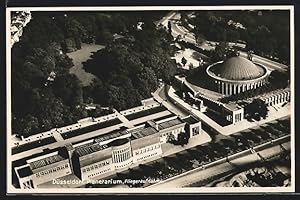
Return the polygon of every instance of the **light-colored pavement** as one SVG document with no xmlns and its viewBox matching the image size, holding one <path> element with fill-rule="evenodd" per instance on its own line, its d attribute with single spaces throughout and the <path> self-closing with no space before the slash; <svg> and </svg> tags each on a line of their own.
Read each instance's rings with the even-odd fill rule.
<svg viewBox="0 0 300 200">
<path fill-rule="evenodd" d="M 134 126 L 128 119 L 121 114 L 115 109 L 114 108 L 114 113 L 116 113 L 118 118 L 124 125 L 125 126 L 129 128 L 133 128 Z"/>
<path fill-rule="evenodd" d="M 60 133 L 56 131 L 54 131 L 53 133 L 53 137 L 57 140 L 55 141 L 63 141 L 64 140 Z"/>
<path fill-rule="evenodd" d="M 162 147 L 163 152 L 163 156 L 166 156 L 174 154 L 178 152 L 183 151 L 187 149 L 189 149 L 199 145 L 207 143 L 211 141 L 211 138 L 208 133 L 206 133 L 203 129 L 201 133 L 201 134 L 198 135 L 194 137 L 190 138 L 188 144 L 187 144 L 183 146 L 178 145 L 176 146 L 172 144 L 168 143 L 163 144 Z"/>
<path fill-rule="evenodd" d="M 203 122 L 214 129 L 219 133 L 225 135 L 229 135 L 251 128 L 261 125 L 286 116 L 289 116 L 291 112 L 290 109 L 290 105 L 288 104 L 277 111 L 273 108 L 269 106 L 269 110 L 268 117 L 259 121 L 250 122 L 246 120 L 241 121 L 237 123 L 233 124 L 223 127 L 207 116 L 205 114 L 194 108 L 192 106 L 185 102 L 179 97 L 173 92 L 175 92 L 174 88 L 171 87 L 168 93 L 169 96 L 173 99 L 180 105 L 190 112 L 192 114 L 197 117 Z"/>
<path fill-rule="evenodd" d="M 160 88 L 153 93 L 152 94 L 153 98 L 164 106 L 170 111 L 179 116 L 183 117 L 188 115 L 188 113 L 187 112 L 183 112 L 182 109 L 179 109 L 178 106 L 175 105 L 171 102 L 169 102 L 165 94 L 164 87 L 166 86 L 164 86 Z"/>
</svg>

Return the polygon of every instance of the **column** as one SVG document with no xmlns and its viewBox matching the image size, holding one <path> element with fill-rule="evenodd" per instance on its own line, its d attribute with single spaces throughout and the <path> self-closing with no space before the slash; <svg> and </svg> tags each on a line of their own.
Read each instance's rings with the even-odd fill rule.
<svg viewBox="0 0 300 200">
<path fill-rule="evenodd" d="M 221 82 L 221 86 L 222 90 L 221 93 L 224 94 L 225 94 L 224 85 L 224 84 L 225 83 Z"/>
<path fill-rule="evenodd" d="M 233 94 L 232 93 L 232 84 L 229 84 L 229 95 Z"/>
<path fill-rule="evenodd" d="M 235 122 L 235 112 L 233 112 L 232 115 L 232 121 L 234 125 Z"/>
<path fill-rule="evenodd" d="M 235 83 L 233 86 L 233 94 L 236 94 L 237 92 L 237 85 Z"/>
</svg>

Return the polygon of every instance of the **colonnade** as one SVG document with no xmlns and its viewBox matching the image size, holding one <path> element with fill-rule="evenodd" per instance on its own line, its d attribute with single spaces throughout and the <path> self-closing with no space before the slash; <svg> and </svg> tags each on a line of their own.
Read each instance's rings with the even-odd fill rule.
<svg viewBox="0 0 300 200">
<path fill-rule="evenodd" d="M 132 157 L 130 148 L 126 147 L 128 148 L 126 148 L 122 150 L 113 150 L 112 155 L 113 153 L 112 160 L 113 158 L 113 163 L 120 163 L 125 161 L 131 158 Z"/>
<path fill-rule="evenodd" d="M 290 91 L 283 91 L 283 92 L 270 96 L 263 98 L 264 102 L 269 106 L 271 106 L 282 103 L 290 101 Z"/>
<path fill-rule="evenodd" d="M 240 93 L 248 90 L 255 89 L 265 84 L 267 80 L 263 79 L 255 82 L 243 83 L 244 82 L 238 83 L 233 83 L 216 80 L 215 81 L 216 90 L 220 93 L 226 95 L 231 95 Z"/>
</svg>

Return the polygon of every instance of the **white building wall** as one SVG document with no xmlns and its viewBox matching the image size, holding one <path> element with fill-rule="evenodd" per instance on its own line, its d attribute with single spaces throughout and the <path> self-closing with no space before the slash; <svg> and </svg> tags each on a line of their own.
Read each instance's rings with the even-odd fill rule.
<svg viewBox="0 0 300 200">
<path fill-rule="evenodd" d="M 35 186 L 54 180 L 67 175 L 72 174 L 72 171 L 68 162 L 62 162 L 61 164 L 51 167 L 46 167 L 48 168 L 41 171 L 35 172 L 38 170 L 33 170 L 33 181 Z"/>
<path fill-rule="evenodd" d="M 103 160 L 99 162 L 91 164 L 91 165 L 86 166 L 82 168 L 81 169 L 82 181 L 88 181 L 97 176 L 103 175 L 114 170 L 114 167 L 112 163 L 112 159 L 110 157 L 109 159 Z"/>
<path fill-rule="evenodd" d="M 167 143 L 168 138 L 170 134 L 173 134 L 175 139 L 177 139 L 179 133 L 183 132 L 184 130 L 184 126 L 171 130 L 162 131 L 160 135 L 160 142 L 161 144 L 166 143 Z"/>
<path fill-rule="evenodd" d="M 133 163 L 137 163 L 151 158 L 153 157 L 162 155 L 161 143 L 156 143 L 142 148 L 136 149 L 138 150 L 133 150 Z"/>
</svg>

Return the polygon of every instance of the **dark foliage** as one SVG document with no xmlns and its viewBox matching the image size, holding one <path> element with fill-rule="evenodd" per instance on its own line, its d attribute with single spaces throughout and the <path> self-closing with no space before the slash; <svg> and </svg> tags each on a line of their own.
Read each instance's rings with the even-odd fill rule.
<svg viewBox="0 0 300 200">
<path fill-rule="evenodd" d="M 125 12 L 121 13 L 105 12 L 101 13 L 85 12 L 33 12 L 31 20 L 25 28 L 19 42 L 14 44 L 12 51 L 12 121 L 13 133 L 25 136 L 73 123 L 79 119 L 89 116 L 85 108 L 86 103 L 96 103 L 102 106 L 112 107 L 123 109 L 138 105 L 141 99 L 149 96 L 157 87 L 158 77 L 168 81 L 176 70 L 176 65 L 170 58 L 170 46 L 171 36 L 162 29 L 157 30 L 153 22 L 166 12 Z M 86 70 L 92 72 L 98 77 L 90 86 L 83 88 L 76 76 L 69 74 L 69 68 L 73 65 L 72 60 L 64 53 L 80 49 L 82 42 L 107 44 L 107 48 L 96 54 L 93 59 L 86 63 Z M 137 30 L 137 24 L 140 20 L 144 22 L 141 30 Z M 114 33 L 125 37 L 121 40 L 115 40 Z M 89 113 L 93 116 L 99 115 L 99 113 Z M 51 75 L 56 74 L 51 79 Z"/>
<path fill-rule="evenodd" d="M 254 53 L 272 58 L 278 58 L 282 62 L 289 64 L 290 50 L 290 36 L 289 15 L 289 11 L 230 11 L 232 12 L 224 11 L 198 11 L 194 13 L 197 17 L 189 19 L 189 23 L 195 25 L 194 31 L 197 41 L 201 41 L 204 39 L 222 42 L 234 42 L 245 41 L 248 49 L 254 50 Z M 242 28 L 235 23 L 240 23 L 245 28 Z"/>
</svg>

